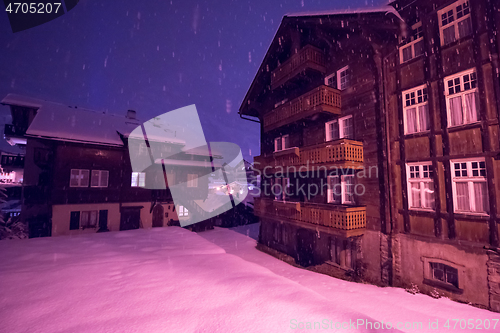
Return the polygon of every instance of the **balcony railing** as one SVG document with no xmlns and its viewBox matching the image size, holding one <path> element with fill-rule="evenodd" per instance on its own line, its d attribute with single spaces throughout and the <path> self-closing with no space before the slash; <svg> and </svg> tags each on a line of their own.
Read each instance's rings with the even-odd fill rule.
<svg viewBox="0 0 500 333">
<path fill-rule="evenodd" d="M 264 115 L 264 131 L 268 131 L 273 129 L 305 118 L 321 112 L 329 113 L 337 115 L 341 115 L 341 98 L 340 91 L 325 85 L 320 86 L 296 98 L 291 101 L 280 106 L 268 113 Z"/>
<path fill-rule="evenodd" d="M 294 54 L 287 60 L 271 72 L 271 86 L 273 90 L 298 74 L 309 68 L 316 70 L 323 73 L 326 71 L 325 66 L 326 62 L 324 53 L 319 49 L 311 45 L 307 45 Z"/>
<path fill-rule="evenodd" d="M 298 148 L 296 147 L 276 152 L 268 156 L 256 156 L 254 159 L 254 168 L 260 170 L 267 168 L 271 172 L 268 168 L 282 167 L 284 168 L 293 166 L 298 167 L 304 166 L 309 169 L 313 166 L 323 166 L 337 165 L 340 167 L 360 168 L 363 164 L 363 143 L 361 142 L 348 139 L 341 139 L 316 145 Z"/>
<path fill-rule="evenodd" d="M 318 204 L 300 202 L 284 202 L 261 198 L 254 198 L 255 215 L 262 217 L 279 218 L 293 220 L 300 222 L 304 222 L 345 231 L 361 231 L 366 228 L 366 207 L 353 207 L 342 205 Z M 346 235 L 353 235 L 353 233 Z"/>
<path fill-rule="evenodd" d="M 22 137 L 25 135 L 26 131 L 26 129 L 17 127 L 11 124 L 5 124 L 4 131 L 4 136 L 7 137 Z"/>
</svg>

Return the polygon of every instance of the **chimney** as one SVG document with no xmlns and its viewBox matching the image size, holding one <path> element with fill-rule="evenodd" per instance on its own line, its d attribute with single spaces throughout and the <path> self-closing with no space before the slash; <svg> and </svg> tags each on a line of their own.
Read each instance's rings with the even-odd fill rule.
<svg viewBox="0 0 500 333">
<path fill-rule="evenodd" d="M 136 119 L 136 111 L 134 110 L 127 110 L 127 114 L 126 117 L 130 119 Z"/>
</svg>

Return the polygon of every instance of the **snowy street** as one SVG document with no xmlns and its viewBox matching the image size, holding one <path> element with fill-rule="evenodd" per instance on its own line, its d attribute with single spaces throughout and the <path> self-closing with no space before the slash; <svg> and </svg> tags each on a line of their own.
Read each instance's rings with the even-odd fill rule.
<svg viewBox="0 0 500 333">
<path fill-rule="evenodd" d="M 258 224 L 230 229 L 219 228 L 197 234 L 178 227 L 146 229 L 85 235 L 70 237 L 65 236 L 24 240 L 5 240 L 0 242 L 1 261 L 0 266 L 0 332 L 286 332 L 316 331 L 365 332 L 383 331 L 424 332 L 464 331 L 463 326 L 470 318 L 476 326 L 481 320 L 483 331 L 500 332 L 499 314 L 443 299 L 435 299 L 422 295 L 412 295 L 401 289 L 379 287 L 348 282 L 294 267 L 255 249 Z M 429 329 L 429 322 L 437 325 L 435 329 Z M 484 330 L 488 321 L 491 330 Z M 448 318 L 450 330 L 445 326 Z M 388 323 L 395 327 L 389 331 Z"/>
</svg>

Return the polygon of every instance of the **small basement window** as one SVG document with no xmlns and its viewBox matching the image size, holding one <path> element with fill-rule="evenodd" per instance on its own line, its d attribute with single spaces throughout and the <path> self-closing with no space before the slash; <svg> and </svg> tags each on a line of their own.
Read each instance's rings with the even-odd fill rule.
<svg viewBox="0 0 500 333">
<path fill-rule="evenodd" d="M 432 279 L 438 281 L 446 283 L 451 285 L 459 289 L 458 278 L 458 271 L 457 269 L 442 263 L 430 262 L 430 264 L 432 275 Z"/>
</svg>

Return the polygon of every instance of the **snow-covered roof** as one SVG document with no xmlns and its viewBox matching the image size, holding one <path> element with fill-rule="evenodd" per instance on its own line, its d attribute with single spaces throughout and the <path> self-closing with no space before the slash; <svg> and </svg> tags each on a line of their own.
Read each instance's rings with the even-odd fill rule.
<svg viewBox="0 0 500 333">
<path fill-rule="evenodd" d="M 314 16 L 321 16 L 344 15 L 364 14 L 373 13 L 386 13 L 384 14 L 392 13 L 401 20 L 402 19 L 398 12 L 391 6 L 384 6 L 380 7 L 367 7 L 356 9 L 327 10 L 322 11 L 310 12 L 293 13 L 285 15 L 288 17 L 293 17 Z"/>
<path fill-rule="evenodd" d="M 1 104 L 22 106 L 38 108 L 38 112 L 29 127 L 26 133 L 27 136 L 44 138 L 56 140 L 106 145 L 123 146 L 124 144 L 120 137 L 119 133 L 124 136 L 128 136 L 132 130 L 141 124 L 138 120 L 126 118 L 125 116 L 114 115 L 82 108 L 68 106 L 61 104 L 13 94 L 9 94 L 2 100 Z"/>
</svg>

